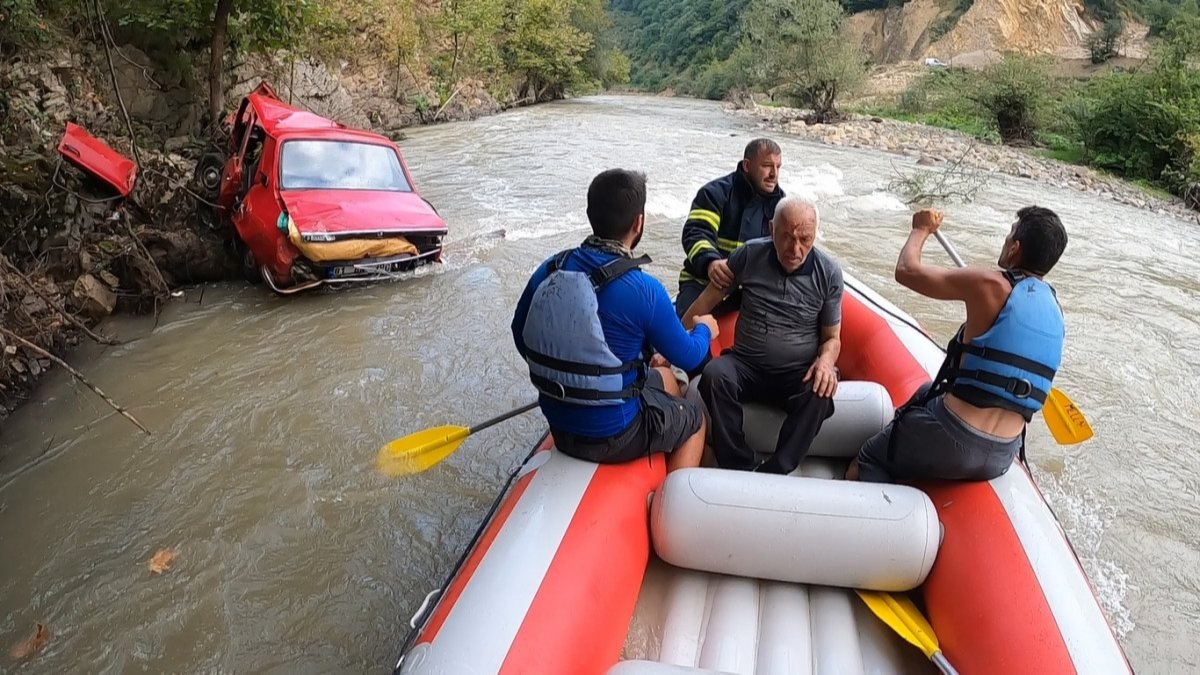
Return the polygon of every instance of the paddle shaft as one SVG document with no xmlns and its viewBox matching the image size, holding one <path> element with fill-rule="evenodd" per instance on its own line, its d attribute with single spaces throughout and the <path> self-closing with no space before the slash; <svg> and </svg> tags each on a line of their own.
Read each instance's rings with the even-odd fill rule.
<svg viewBox="0 0 1200 675">
<path fill-rule="evenodd" d="M 535 401 L 518 408 L 470 427 L 467 434 L 470 435 L 484 429 L 495 425 L 506 420 L 532 410 L 538 406 L 538 402 Z"/>
<path fill-rule="evenodd" d="M 956 266 L 961 268 L 966 267 L 966 263 L 959 255 L 953 246 L 945 236 L 938 229 L 934 234 L 938 241 L 943 247 Z"/>
<path fill-rule="evenodd" d="M 939 669 L 944 675 L 958 675 L 957 671 L 951 665 L 940 650 L 932 655 L 931 660 Z"/>
</svg>

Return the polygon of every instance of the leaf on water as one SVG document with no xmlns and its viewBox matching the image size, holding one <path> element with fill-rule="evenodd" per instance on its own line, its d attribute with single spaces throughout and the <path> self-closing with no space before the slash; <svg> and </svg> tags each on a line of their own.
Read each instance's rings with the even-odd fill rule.
<svg viewBox="0 0 1200 675">
<path fill-rule="evenodd" d="M 27 638 L 12 648 L 10 652 L 11 656 L 15 659 L 20 660 L 28 659 L 44 648 L 50 638 L 51 632 L 49 626 L 41 623 L 36 623 L 33 633 Z"/>
<path fill-rule="evenodd" d="M 177 556 L 176 550 L 171 548 L 164 548 L 157 551 L 147 563 L 150 571 L 155 574 L 160 574 L 170 569 L 171 566 Z"/>
</svg>

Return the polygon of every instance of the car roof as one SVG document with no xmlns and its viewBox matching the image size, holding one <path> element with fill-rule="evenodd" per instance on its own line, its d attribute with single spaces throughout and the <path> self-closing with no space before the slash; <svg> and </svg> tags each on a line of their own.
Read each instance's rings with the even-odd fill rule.
<svg viewBox="0 0 1200 675">
<path fill-rule="evenodd" d="M 392 145 L 391 141 L 384 136 L 363 130 L 353 129 L 308 111 L 295 108 L 274 97 L 264 94 L 252 93 L 248 97 L 259 123 L 267 134 L 275 137 L 288 136 L 301 136 L 315 138 L 368 140 Z"/>
</svg>

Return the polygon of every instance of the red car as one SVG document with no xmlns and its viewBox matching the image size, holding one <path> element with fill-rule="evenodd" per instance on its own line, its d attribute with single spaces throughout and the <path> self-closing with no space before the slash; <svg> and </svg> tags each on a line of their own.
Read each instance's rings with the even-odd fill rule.
<svg viewBox="0 0 1200 675">
<path fill-rule="evenodd" d="M 227 155 L 207 155 L 197 166 L 197 181 L 219 205 L 219 218 L 232 225 L 247 278 L 261 278 L 277 292 L 292 293 L 328 283 L 359 282 L 395 278 L 395 273 L 440 260 L 447 227 L 431 204 L 418 193 L 397 145 L 384 136 L 352 128 L 285 104 L 265 82 L 248 95 L 228 120 L 230 144 Z"/>
</svg>

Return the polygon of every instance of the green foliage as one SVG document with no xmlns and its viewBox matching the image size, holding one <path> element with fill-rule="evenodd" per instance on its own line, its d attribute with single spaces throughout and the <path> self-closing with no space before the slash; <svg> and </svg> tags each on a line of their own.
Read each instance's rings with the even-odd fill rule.
<svg viewBox="0 0 1200 675">
<path fill-rule="evenodd" d="M 981 108 L 995 123 L 995 127 L 1004 143 L 1012 145 L 1027 145 L 1033 142 L 1035 132 L 1044 121 L 1054 81 L 1050 74 L 1050 60 L 1039 57 L 1027 57 L 1007 56 L 1001 61 L 986 67 L 967 97 Z"/>
<path fill-rule="evenodd" d="M 1120 17 L 1107 20 L 1101 28 L 1090 35 L 1087 41 L 1091 62 L 1095 64 L 1103 63 L 1119 55 L 1119 44 L 1124 26 Z"/>
<path fill-rule="evenodd" d="M 1149 35 L 1158 36 L 1165 32 L 1171 21 L 1180 16 L 1200 16 L 1200 3 L 1195 0 L 1143 0 L 1138 14 L 1149 28 Z"/>
<path fill-rule="evenodd" d="M 314 0 L 237 0 L 229 17 L 229 45 L 236 51 L 270 51 L 298 46 L 308 34 L 335 27 L 337 20 L 328 5 Z M 167 42 L 179 47 L 203 48 L 211 38 L 216 0 L 104 0 L 104 8 L 110 21 L 115 21 L 136 44 L 160 44 Z"/>
<path fill-rule="evenodd" d="M 673 88 L 682 93 L 718 98 L 728 90 L 731 79 L 727 68 L 721 64 L 730 57 L 738 43 L 737 27 L 739 16 L 749 0 L 610 0 L 609 6 L 614 22 L 619 45 L 630 58 L 630 81 L 636 87 L 652 90 Z"/>
<path fill-rule="evenodd" d="M 1095 165 L 1129 176 L 1159 181 L 1178 194 L 1200 180 L 1200 74 L 1188 64 L 1200 51 L 1200 17 L 1174 19 L 1165 33 L 1167 41 L 1155 52 L 1151 68 L 1139 72 L 1110 74 L 1091 83 L 1084 91 L 1081 99 L 1069 111 L 1090 161 Z"/>
<path fill-rule="evenodd" d="M 509 70 L 520 75 L 524 81 L 522 98 L 539 101 L 562 97 L 571 86 L 588 84 L 587 76 L 581 66 L 584 56 L 593 48 L 594 37 L 582 31 L 571 23 L 574 2 L 570 0 L 512 0 L 503 30 L 506 37 L 501 47 L 502 58 Z"/>
<path fill-rule="evenodd" d="M 42 44 L 48 39 L 50 32 L 42 11 L 35 0 L 0 0 L 0 56 Z"/>
<path fill-rule="evenodd" d="M 852 91 L 865 81 L 866 59 L 862 51 L 846 33 L 843 24 L 843 9 L 836 0 L 753 0 L 742 15 L 741 29 L 742 39 L 734 58 L 738 71 L 744 73 L 748 82 L 769 91 L 781 94 L 796 104 L 813 108 L 815 120 L 824 121 L 837 115 L 836 103 L 840 96 Z"/>
<path fill-rule="evenodd" d="M 1136 181 L 1147 181 L 1200 203 L 1200 101 L 1200 72 L 1191 66 L 1200 55 L 1200 17 L 1176 17 L 1164 32 L 1165 41 L 1157 46 L 1148 65 L 1134 72 L 1114 72 L 1082 83 L 1048 76 L 1043 63 L 1011 58 L 980 73 L 957 69 L 934 70 L 915 82 L 901 97 L 897 108 L 870 110 L 876 114 L 955 129 L 981 138 L 1000 140 L 1001 119 L 1029 132 L 1026 139 L 1043 146 L 1045 155 L 1070 163 L 1086 163 Z"/>
</svg>

